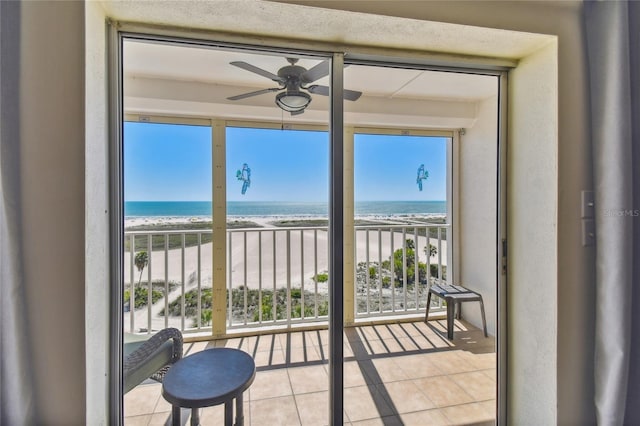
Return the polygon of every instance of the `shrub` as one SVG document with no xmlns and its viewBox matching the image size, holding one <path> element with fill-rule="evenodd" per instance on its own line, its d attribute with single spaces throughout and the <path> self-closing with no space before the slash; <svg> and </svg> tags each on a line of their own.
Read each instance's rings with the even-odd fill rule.
<svg viewBox="0 0 640 426">
<path fill-rule="evenodd" d="M 313 278 L 316 282 L 327 282 L 328 280 L 328 272 L 323 272 L 318 274 Z"/>
<path fill-rule="evenodd" d="M 136 287 L 134 291 L 134 309 L 138 309 L 147 306 L 148 300 L 148 292 L 147 288 L 143 287 Z M 152 292 L 152 304 L 155 303 L 163 297 L 163 293 L 154 289 Z M 126 304 L 130 302 L 130 291 L 125 289 L 124 294 L 124 303 Z"/>
</svg>

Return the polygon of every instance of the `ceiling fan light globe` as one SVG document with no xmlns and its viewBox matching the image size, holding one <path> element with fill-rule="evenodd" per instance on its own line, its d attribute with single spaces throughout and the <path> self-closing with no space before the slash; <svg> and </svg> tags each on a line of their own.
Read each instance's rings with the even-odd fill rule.
<svg viewBox="0 0 640 426">
<path fill-rule="evenodd" d="M 295 112 L 303 110 L 309 105 L 311 101 L 311 97 L 307 94 L 303 92 L 297 91 L 288 91 L 280 93 L 276 96 L 276 104 L 282 109 L 288 112 Z"/>
</svg>

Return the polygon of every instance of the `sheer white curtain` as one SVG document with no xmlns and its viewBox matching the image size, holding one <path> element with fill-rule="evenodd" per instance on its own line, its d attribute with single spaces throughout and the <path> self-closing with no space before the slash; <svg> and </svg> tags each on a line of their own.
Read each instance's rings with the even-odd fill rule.
<svg viewBox="0 0 640 426">
<path fill-rule="evenodd" d="M 34 424 L 37 417 L 31 365 L 31 349 L 29 344 L 24 283 L 22 275 L 23 261 L 21 253 L 20 166 L 19 84 L 20 66 L 20 2 L 0 2 L 0 203 L 0 366 L 0 424 L 13 425 L 25 425 Z"/>
<path fill-rule="evenodd" d="M 640 119 L 638 88 L 640 77 L 638 66 L 640 29 L 639 22 L 640 5 L 632 1 L 586 1 L 585 6 L 585 26 L 589 62 L 591 105 L 592 147 L 594 162 L 594 184 L 596 208 L 596 339 L 594 372 L 596 391 L 595 400 L 598 425 L 640 424 L 640 246 L 639 242 L 640 230 L 640 144 L 638 140 Z"/>
</svg>

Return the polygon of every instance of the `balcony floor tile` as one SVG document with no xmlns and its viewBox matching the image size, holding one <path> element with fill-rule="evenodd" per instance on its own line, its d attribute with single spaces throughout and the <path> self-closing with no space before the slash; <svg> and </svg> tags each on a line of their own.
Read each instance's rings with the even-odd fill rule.
<svg viewBox="0 0 640 426">
<path fill-rule="evenodd" d="M 349 425 L 436 425 L 493 424 L 495 417 L 496 358 L 493 338 L 484 338 L 482 332 L 461 321 L 456 321 L 455 340 L 446 340 L 446 321 L 420 322 L 358 327 L 345 330 L 344 397 L 344 424 Z M 254 357 L 258 370 L 254 384 L 244 393 L 246 426 L 276 425 L 322 425 L 328 423 L 328 331 L 320 330 L 245 337 L 208 342 L 185 343 L 185 356 L 211 347 L 234 347 L 245 351 Z M 161 396 L 161 385 L 148 380 L 124 396 L 125 425 L 157 425 L 169 423 L 171 406 Z M 202 425 L 222 423 L 224 409 L 222 405 L 201 410 Z M 182 422 L 189 422 L 190 410 L 182 409 Z"/>
</svg>

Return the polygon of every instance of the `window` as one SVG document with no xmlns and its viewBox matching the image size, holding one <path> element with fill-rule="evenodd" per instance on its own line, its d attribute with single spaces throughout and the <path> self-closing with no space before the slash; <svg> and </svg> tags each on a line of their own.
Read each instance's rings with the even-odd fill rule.
<svg viewBox="0 0 640 426">
<path fill-rule="evenodd" d="M 447 154 L 452 138 L 428 136 L 410 136 L 388 131 L 389 134 L 356 133 L 354 137 L 354 181 L 356 232 L 356 295 L 357 315 L 364 316 L 387 313 L 414 312 L 425 307 L 428 283 L 447 282 L 447 262 L 454 247 L 447 240 L 447 234 L 451 226 L 449 198 L 449 180 L 450 160 Z"/>
</svg>

